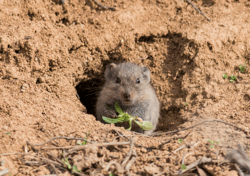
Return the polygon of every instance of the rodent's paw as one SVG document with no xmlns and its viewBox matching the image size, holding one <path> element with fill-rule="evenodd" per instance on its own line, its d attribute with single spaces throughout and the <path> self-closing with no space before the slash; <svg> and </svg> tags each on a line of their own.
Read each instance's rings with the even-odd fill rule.
<svg viewBox="0 0 250 176">
<path fill-rule="evenodd" d="M 107 116 L 110 118 L 116 118 L 117 115 L 115 111 L 113 110 L 108 110 L 107 112 Z"/>
</svg>

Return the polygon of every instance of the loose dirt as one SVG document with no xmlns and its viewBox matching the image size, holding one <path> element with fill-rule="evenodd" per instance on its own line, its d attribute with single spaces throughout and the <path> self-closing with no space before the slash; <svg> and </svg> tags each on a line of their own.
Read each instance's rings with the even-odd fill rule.
<svg viewBox="0 0 250 176">
<path fill-rule="evenodd" d="M 66 0 L 64 5 L 58 0 L 15 0 L 11 1 L 1 0 L 0 7 L 0 154 L 9 153 L 24 153 L 49 159 L 48 152 L 52 152 L 61 162 L 63 149 L 49 151 L 36 147 L 40 154 L 25 143 L 38 144 L 57 136 L 86 138 L 93 142 L 116 142 L 129 141 L 133 133 L 113 125 L 99 123 L 95 118 L 95 104 L 98 93 L 104 82 L 104 70 L 109 63 L 130 62 L 148 66 L 152 74 L 152 84 L 156 91 L 161 104 L 161 118 L 156 132 L 166 132 L 191 126 L 205 120 L 219 119 L 236 125 L 243 129 L 250 129 L 250 6 L 250 2 L 245 0 L 196 0 L 191 2 L 210 18 L 211 22 L 207 20 L 185 1 L 179 0 L 103 0 L 99 2 L 106 6 L 115 7 L 115 11 L 102 9 L 91 0 Z M 183 157 L 186 156 L 184 163 L 187 166 L 204 156 L 221 161 L 229 148 L 236 148 L 238 144 L 242 144 L 247 152 L 250 152 L 250 143 L 247 134 L 242 130 L 221 122 L 212 121 L 184 131 L 156 136 L 135 135 L 136 140 L 134 148 L 136 159 L 129 171 L 133 175 L 151 175 L 155 174 L 170 175 L 181 169 Z M 76 165 L 78 170 L 87 175 L 108 174 L 112 173 L 122 175 L 121 171 L 114 165 L 108 170 L 104 170 L 109 162 L 114 161 L 121 164 L 129 151 L 131 145 L 124 145 L 87 149 L 69 157 L 70 163 Z M 71 174 L 65 169 L 55 169 L 48 163 L 28 165 L 24 163 L 29 155 L 15 155 L 0 155 L 0 159 L 6 162 L 0 166 L 0 171 L 6 168 L 14 175 L 46 175 L 58 173 L 66 175 Z M 216 175 L 237 175 L 235 166 L 229 163 L 219 164 L 210 163 L 202 166 Z M 52 147 L 75 146 L 76 140 L 57 139 L 42 146 Z M 222 79 L 224 74 L 237 76 L 237 80 L 230 82 L 230 78 Z M 239 71 L 239 65 L 245 65 L 246 71 Z M 191 146 L 177 151 L 183 145 Z M 121 136 L 119 132 L 126 135 L 128 139 Z M 208 140 L 215 141 L 214 147 Z"/>
</svg>

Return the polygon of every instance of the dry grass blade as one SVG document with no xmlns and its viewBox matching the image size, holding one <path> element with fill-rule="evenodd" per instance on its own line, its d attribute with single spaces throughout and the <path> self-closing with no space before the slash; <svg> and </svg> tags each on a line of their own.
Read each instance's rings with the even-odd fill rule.
<svg viewBox="0 0 250 176">
<path fill-rule="evenodd" d="M 99 143 L 87 145 L 76 146 L 68 151 L 68 154 L 70 154 L 79 150 L 85 149 L 86 148 L 91 147 L 91 148 L 95 146 L 99 147 L 102 146 L 111 146 L 124 145 L 128 145 L 131 143 L 129 142 L 113 142 L 109 143 Z"/>
<path fill-rule="evenodd" d="M 126 166 L 125 165 L 128 161 L 130 158 L 132 154 L 134 144 L 134 140 L 133 142 L 134 138 L 131 138 L 130 143 L 130 149 L 126 157 L 122 163 L 122 166 Z"/>
<path fill-rule="evenodd" d="M 132 154 L 132 158 L 131 159 L 126 166 L 125 169 L 127 172 L 128 174 L 131 167 L 136 160 L 137 155 L 135 150 L 133 150 Z"/>
<path fill-rule="evenodd" d="M 239 174 L 239 176 L 244 176 L 244 174 L 237 164 L 234 165 Z"/>
<path fill-rule="evenodd" d="M 110 166 L 114 164 L 116 167 L 117 171 L 119 174 L 123 174 L 124 173 L 124 169 L 120 164 L 115 161 L 110 161 L 112 162 L 109 162 L 106 168 L 106 171 L 108 171 L 110 167 Z"/>
<path fill-rule="evenodd" d="M 3 153 L 1 154 L 0 155 L 0 156 L 4 156 L 13 155 L 30 155 L 27 153 Z"/>
<path fill-rule="evenodd" d="M 186 128 L 181 129 L 167 132 L 159 133 L 154 133 L 150 136 L 157 136 L 167 134 L 177 133 L 178 132 L 187 130 L 203 124 L 209 122 L 219 122 L 232 126 L 245 132 L 245 133 L 249 133 L 250 131 L 250 130 L 249 130 L 245 127 L 243 128 L 231 123 L 226 122 L 222 120 L 218 120 L 215 119 L 211 120 L 205 120 L 199 123 Z"/>
<path fill-rule="evenodd" d="M 200 159 L 192 164 L 188 166 L 187 167 L 185 170 L 180 170 L 175 174 L 180 175 L 192 169 L 198 165 L 206 163 L 208 163 L 212 162 L 212 158 L 208 158 L 204 157 Z"/>
<path fill-rule="evenodd" d="M 187 1 L 191 6 L 192 4 L 193 9 L 194 7 L 195 9 L 196 10 L 201 14 L 209 21 L 212 21 L 210 19 L 197 8 L 188 0 Z"/>
<path fill-rule="evenodd" d="M 110 10 L 115 11 L 115 8 L 111 7 L 108 7 L 103 5 L 96 0 L 93 0 L 97 5 L 106 10 Z"/>
<path fill-rule="evenodd" d="M 36 144 L 32 146 L 40 146 L 50 142 L 57 139 L 61 139 L 72 140 L 81 140 L 85 141 L 89 143 L 94 143 L 91 141 L 89 141 L 83 138 L 72 137 L 68 137 L 58 136 L 59 137 L 55 137 L 48 140 L 40 144 Z M 30 143 L 29 144 L 30 146 Z"/>
</svg>

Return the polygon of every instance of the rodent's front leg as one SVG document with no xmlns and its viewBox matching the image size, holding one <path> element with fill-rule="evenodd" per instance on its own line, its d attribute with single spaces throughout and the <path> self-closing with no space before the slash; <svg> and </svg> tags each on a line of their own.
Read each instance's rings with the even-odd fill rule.
<svg viewBox="0 0 250 176">
<path fill-rule="evenodd" d="M 104 113 L 105 113 L 107 117 L 112 118 L 116 118 L 117 114 L 115 111 L 116 110 L 110 109 L 106 109 Z"/>
<path fill-rule="evenodd" d="M 106 103 L 104 103 L 102 108 L 101 113 L 100 115 L 103 116 L 110 118 L 116 118 L 117 114 L 115 110 L 114 109 L 114 105 Z"/>
</svg>

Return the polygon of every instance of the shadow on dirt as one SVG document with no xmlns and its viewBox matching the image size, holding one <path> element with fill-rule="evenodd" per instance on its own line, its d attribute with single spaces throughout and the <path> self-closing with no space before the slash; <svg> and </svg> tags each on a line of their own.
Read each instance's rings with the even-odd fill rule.
<svg viewBox="0 0 250 176">
<path fill-rule="evenodd" d="M 189 75 L 187 76 L 192 77 L 192 72 L 196 66 L 193 61 L 193 60 L 197 55 L 199 51 L 198 46 L 195 42 L 188 39 L 181 34 L 175 33 L 168 33 L 167 35 L 155 36 L 152 35 L 148 36 L 142 36 L 135 40 L 138 43 L 144 42 L 144 45 L 151 45 L 152 48 L 155 42 L 157 47 L 161 48 L 160 55 L 157 56 L 164 58 L 164 65 L 162 71 L 166 76 L 166 80 L 168 83 L 170 88 L 169 95 L 166 97 L 171 100 L 165 103 L 161 102 L 162 105 L 161 116 L 157 130 L 160 131 L 167 131 L 175 129 L 181 124 L 187 121 L 181 117 L 180 110 L 186 107 L 183 105 L 179 105 L 177 101 L 181 98 L 183 102 L 186 102 L 186 98 L 189 90 L 184 89 L 182 84 L 184 75 Z M 192 101 L 192 104 L 196 102 L 195 95 Z"/>
</svg>

